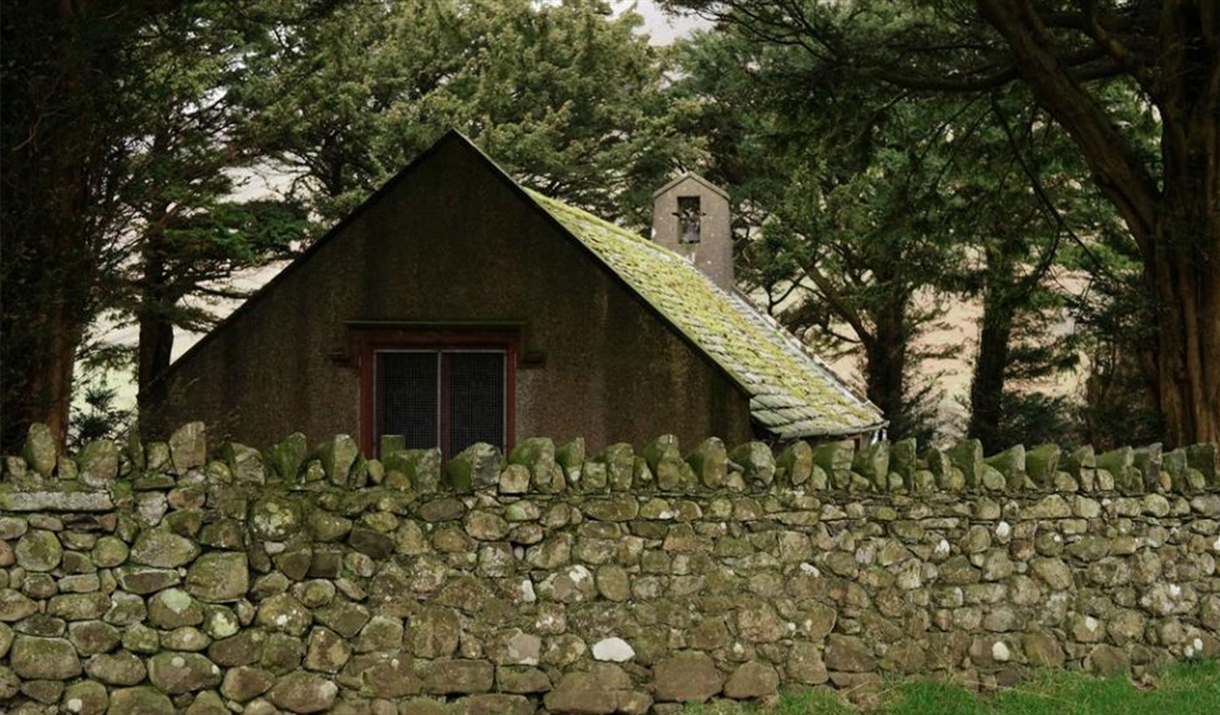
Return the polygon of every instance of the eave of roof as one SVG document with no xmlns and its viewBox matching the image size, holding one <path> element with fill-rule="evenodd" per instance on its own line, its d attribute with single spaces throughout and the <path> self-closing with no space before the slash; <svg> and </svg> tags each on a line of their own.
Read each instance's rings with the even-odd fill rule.
<svg viewBox="0 0 1220 715">
<path fill-rule="evenodd" d="M 684 258 L 652 242 L 576 208 L 528 190 L 527 195 L 584 245 L 681 333 L 727 373 L 749 398 L 752 417 L 770 432 L 783 439 L 852 435 L 880 430 L 887 424 L 877 408 L 851 391 L 825 364 L 806 351 L 796 338 L 751 305 L 743 296 L 726 292 Z"/>
</svg>

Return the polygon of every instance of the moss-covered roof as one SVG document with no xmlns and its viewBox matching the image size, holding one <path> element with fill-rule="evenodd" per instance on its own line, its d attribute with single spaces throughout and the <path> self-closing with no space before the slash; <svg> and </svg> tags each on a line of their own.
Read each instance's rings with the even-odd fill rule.
<svg viewBox="0 0 1220 715">
<path fill-rule="evenodd" d="M 686 259 L 656 244 L 590 214 L 534 192 L 527 192 L 537 204 L 598 256 L 612 270 L 728 374 L 750 398 L 751 416 L 769 432 L 783 439 L 857 434 L 882 428 L 886 422 L 875 406 L 853 393 L 825 364 L 807 352 L 797 339 L 739 295 L 726 292 Z"/>
</svg>

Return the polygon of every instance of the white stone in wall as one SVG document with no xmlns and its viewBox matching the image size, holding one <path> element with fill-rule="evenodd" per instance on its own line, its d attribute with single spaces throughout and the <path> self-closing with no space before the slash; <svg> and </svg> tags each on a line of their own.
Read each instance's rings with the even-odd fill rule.
<svg viewBox="0 0 1220 715">
<path fill-rule="evenodd" d="M 538 665 L 541 649 L 541 640 L 537 635 L 523 633 L 519 631 L 506 642 L 505 663 L 515 665 Z"/>
<path fill-rule="evenodd" d="M 137 502 L 137 509 L 142 519 L 150 526 L 157 526 L 168 509 L 168 501 L 165 495 L 159 492 L 147 492 L 139 495 Z"/>
<path fill-rule="evenodd" d="M 170 588 L 161 593 L 161 602 L 172 611 L 176 614 L 181 614 L 189 608 L 192 604 L 193 600 L 186 592 L 176 588 Z"/>
<path fill-rule="evenodd" d="M 1009 649 L 1005 643 L 1001 641 L 996 641 L 992 647 L 992 657 L 998 662 L 1005 662 L 1009 660 L 1011 656 Z"/>
<path fill-rule="evenodd" d="M 911 590 L 916 589 L 922 586 L 921 565 L 917 560 L 912 560 L 902 566 L 896 578 L 896 585 L 903 590 Z"/>
<path fill-rule="evenodd" d="M 225 638 L 236 634 L 240 628 L 240 623 L 235 615 L 231 611 L 218 609 L 212 612 L 208 615 L 206 630 L 213 638 Z"/>
<path fill-rule="evenodd" d="M 603 639 L 592 646 L 592 656 L 598 661 L 625 662 L 633 658 L 635 653 L 632 647 L 623 639 L 616 637 Z"/>
</svg>

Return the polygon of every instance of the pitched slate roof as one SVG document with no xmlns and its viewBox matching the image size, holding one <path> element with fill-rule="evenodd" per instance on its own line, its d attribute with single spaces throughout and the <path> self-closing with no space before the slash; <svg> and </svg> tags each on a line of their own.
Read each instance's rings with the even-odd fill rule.
<svg viewBox="0 0 1220 715">
<path fill-rule="evenodd" d="M 795 337 L 752 306 L 742 295 L 726 292 L 686 259 L 652 242 L 576 208 L 527 190 L 528 196 L 590 250 L 679 331 L 723 369 L 750 398 L 751 416 L 769 432 L 783 439 L 851 435 L 878 430 L 887 424 L 876 407 L 852 392 L 824 363 L 806 351 Z"/>
</svg>

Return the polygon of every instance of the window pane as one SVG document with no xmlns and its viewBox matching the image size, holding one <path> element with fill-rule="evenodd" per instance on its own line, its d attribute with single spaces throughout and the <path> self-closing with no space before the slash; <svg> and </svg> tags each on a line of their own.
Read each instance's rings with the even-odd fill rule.
<svg viewBox="0 0 1220 715">
<path fill-rule="evenodd" d="M 448 418 L 449 436 L 448 453 L 451 457 L 475 442 L 484 442 L 505 448 L 505 352 L 454 352 L 445 354 L 448 386 Z"/>
<path fill-rule="evenodd" d="M 385 352 L 376 355 L 377 371 L 377 429 L 373 441 L 378 444 L 381 434 L 400 434 L 405 436 L 407 449 L 424 449 L 438 446 L 438 354 L 434 352 Z"/>
</svg>

